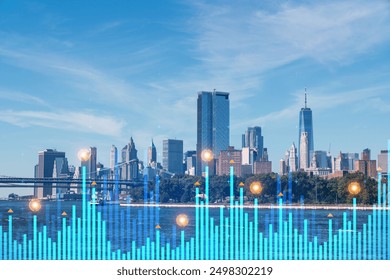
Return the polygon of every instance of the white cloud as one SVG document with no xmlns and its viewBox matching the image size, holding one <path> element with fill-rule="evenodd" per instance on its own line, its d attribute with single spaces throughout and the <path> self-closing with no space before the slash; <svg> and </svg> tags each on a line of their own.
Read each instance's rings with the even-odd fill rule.
<svg viewBox="0 0 390 280">
<path fill-rule="evenodd" d="M 16 91 L 12 91 L 8 90 L 0 89 L 0 99 L 18 102 L 23 103 L 39 105 L 48 106 L 47 102 L 40 98 L 32 95 Z"/>
<path fill-rule="evenodd" d="M 116 119 L 110 116 L 98 115 L 87 113 L 66 111 L 62 112 L 25 111 L 19 111 L 7 110 L 5 111 L 0 111 L 0 121 L 21 127 L 29 127 L 34 126 L 66 130 L 110 136 L 120 137 L 125 124 L 123 120 Z"/>
<path fill-rule="evenodd" d="M 61 80 L 73 85 L 84 90 L 87 93 L 93 93 L 95 97 L 98 97 L 103 100 L 125 98 L 128 100 L 134 90 L 122 80 L 108 75 L 94 67 L 82 62 L 67 57 L 61 56 L 48 52 L 45 53 L 37 51 L 17 50 L 12 50 L 0 47 L 0 56 L 4 57 L 8 63 L 27 69 L 35 71 L 51 76 L 61 76 Z"/>
<path fill-rule="evenodd" d="M 216 5 L 195 2 L 194 6 L 199 11 L 189 23 L 189 32 L 195 34 L 192 43 L 194 50 L 194 57 L 200 61 L 204 70 L 209 76 L 208 80 L 223 80 L 227 86 L 244 84 L 250 81 L 247 88 L 241 88 L 241 91 L 260 87 L 262 76 L 268 71 L 285 65 L 300 59 L 309 58 L 322 63 L 339 63 L 343 64 L 351 62 L 359 55 L 369 50 L 378 44 L 389 40 L 390 30 L 389 3 L 384 1 L 354 1 L 316 2 L 312 4 L 284 4 L 271 11 L 263 9 L 261 1 L 256 4 L 246 5 L 238 1 L 230 4 Z"/>
</svg>

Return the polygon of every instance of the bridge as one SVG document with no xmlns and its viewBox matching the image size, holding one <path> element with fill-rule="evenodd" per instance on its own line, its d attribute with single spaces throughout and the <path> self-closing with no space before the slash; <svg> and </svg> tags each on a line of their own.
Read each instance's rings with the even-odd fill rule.
<svg viewBox="0 0 390 280">
<path fill-rule="evenodd" d="M 70 189 L 68 188 L 77 189 L 81 189 L 83 181 L 82 179 L 64 178 L 34 178 L 14 177 L 0 176 L 0 188 L 30 188 L 45 187 L 49 187 L 48 185 L 52 185 L 51 187 L 61 188 Z M 85 181 L 87 189 L 94 187 L 98 190 L 107 188 L 108 189 L 118 186 L 118 189 L 126 189 L 130 187 L 143 186 L 144 182 L 139 180 L 120 180 L 104 179 L 99 178 L 95 179 L 86 179 Z"/>
</svg>

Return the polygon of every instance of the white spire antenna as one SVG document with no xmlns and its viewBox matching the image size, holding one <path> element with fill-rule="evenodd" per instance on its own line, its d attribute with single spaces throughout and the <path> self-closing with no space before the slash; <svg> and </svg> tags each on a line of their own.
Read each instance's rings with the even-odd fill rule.
<svg viewBox="0 0 390 280">
<path fill-rule="evenodd" d="M 307 107 L 307 95 L 306 86 L 305 89 L 305 110 Z"/>
</svg>

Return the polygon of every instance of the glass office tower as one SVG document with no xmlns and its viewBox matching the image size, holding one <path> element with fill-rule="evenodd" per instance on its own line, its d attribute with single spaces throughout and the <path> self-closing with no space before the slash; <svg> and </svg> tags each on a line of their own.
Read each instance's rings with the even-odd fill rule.
<svg viewBox="0 0 390 280">
<path fill-rule="evenodd" d="M 299 116 L 299 133 L 298 142 L 299 140 L 298 147 L 298 163 L 302 162 L 300 161 L 301 155 L 300 151 L 301 143 L 301 136 L 303 132 L 307 132 L 308 144 L 308 154 L 305 156 L 308 156 L 308 166 L 310 166 L 310 163 L 313 156 L 314 150 L 313 128 L 312 110 L 311 109 L 307 107 L 307 96 L 305 92 L 305 107 L 301 109 Z M 299 168 L 301 168 L 300 165 Z"/>
<path fill-rule="evenodd" d="M 229 145 L 229 125 L 230 121 L 229 104 L 229 93 L 225 92 L 219 92 L 214 90 L 213 92 L 208 92 L 204 91 L 198 92 L 197 109 L 197 163 L 196 174 L 201 175 L 203 170 L 204 170 L 201 158 L 201 152 L 206 149 L 212 150 L 215 159 L 217 158 L 221 150 L 226 150 Z"/>
</svg>

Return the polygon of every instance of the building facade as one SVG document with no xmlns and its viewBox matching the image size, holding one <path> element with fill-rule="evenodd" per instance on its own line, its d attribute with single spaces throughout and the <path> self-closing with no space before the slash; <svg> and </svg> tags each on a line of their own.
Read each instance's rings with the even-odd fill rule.
<svg viewBox="0 0 390 280">
<path fill-rule="evenodd" d="M 272 171 L 272 162 L 270 161 L 256 161 L 254 164 L 254 174 L 264 174 L 271 173 Z"/>
<path fill-rule="evenodd" d="M 298 138 L 299 142 L 298 145 L 298 156 L 299 160 L 298 164 L 302 163 L 301 162 L 301 153 L 300 149 L 301 147 L 302 133 L 307 133 L 307 137 L 308 155 L 307 157 L 309 161 L 312 158 L 314 150 L 313 122 L 312 111 L 311 109 L 307 107 L 307 96 L 305 92 L 305 107 L 301 109 L 299 116 L 299 134 Z M 300 167 L 301 169 L 304 167 L 298 166 L 298 170 Z M 308 166 L 310 166 L 310 161 L 309 163 L 308 161 Z"/>
<path fill-rule="evenodd" d="M 370 149 L 366 148 L 368 149 L 364 149 L 361 155 L 361 160 L 357 160 L 355 163 L 355 170 L 356 172 L 360 172 L 367 176 L 375 178 L 377 177 L 377 171 L 376 160 L 371 160 L 371 153 Z"/>
<path fill-rule="evenodd" d="M 118 164 L 120 173 L 120 178 L 123 180 L 137 180 L 139 176 L 139 161 L 137 155 L 137 150 L 133 139 L 131 136 L 129 143 L 122 148 L 121 153 L 121 158 L 122 160 L 120 164 Z"/>
<path fill-rule="evenodd" d="M 184 174 L 183 167 L 183 142 L 182 140 L 170 139 L 166 139 L 168 140 L 163 140 L 163 159 L 162 163 L 163 165 L 163 169 L 171 173 L 176 174 Z"/>
<path fill-rule="evenodd" d="M 232 146 L 230 146 L 225 150 L 220 151 L 217 162 L 217 175 L 229 175 L 230 173 L 230 167 L 233 166 L 234 170 L 234 174 L 237 176 L 241 176 L 242 157 L 241 150 L 237 150 Z"/>
<path fill-rule="evenodd" d="M 202 151 L 208 149 L 213 152 L 215 159 L 217 158 L 221 150 L 226 150 L 229 145 L 229 126 L 230 122 L 229 93 L 225 92 L 219 92 L 214 90 L 213 92 L 205 92 L 207 91 L 198 92 L 197 107 L 197 159 L 196 174 L 201 176 L 204 169 L 204 163 L 201 158 Z"/>
<path fill-rule="evenodd" d="M 154 164 L 152 163 L 157 163 L 157 151 L 153 141 L 152 139 L 151 146 L 148 147 L 148 151 L 147 156 L 148 166 L 152 166 Z"/>
<path fill-rule="evenodd" d="M 309 166 L 309 151 L 308 138 L 308 134 L 307 132 L 303 132 L 301 133 L 300 142 L 300 149 L 299 162 L 299 166 L 301 170 L 306 170 Z"/>
<path fill-rule="evenodd" d="M 389 150 L 381 150 L 380 154 L 378 154 L 378 170 L 380 167 L 381 173 L 387 175 L 388 173 L 388 168 L 390 160 L 389 155 Z"/>
<path fill-rule="evenodd" d="M 53 149 L 47 149 L 38 153 L 38 164 L 35 169 L 35 178 L 52 178 L 54 174 L 58 175 L 62 167 L 58 166 L 58 168 L 54 169 L 56 161 L 60 162 L 61 160 L 64 164 L 65 158 L 65 152 L 60 152 Z M 53 183 L 43 183 L 42 185 L 34 187 L 34 197 L 40 199 L 53 196 Z"/>
<path fill-rule="evenodd" d="M 298 171 L 298 165 L 297 150 L 294 143 L 293 143 L 290 149 L 289 156 L 289 172 L 294 172 Z"/>
<path fill-rule="evenodd" d="M 354 171 L 355 169 L 355 162 L 359 160 L 359 154 L 357 153 L 343 153 L 340 151 L 338 155 L 333 159 L 332 166 L 332 172 L 347 171 Z"/>
<path fill-rule="evenodd" d="M 261 127 L 256 126 L 254 127 L 248 127 L 248 128 L 245 133 L 242 137 L 243 140 L 242 147 L 247 147 L 256 152 L 256 158 L 253 160 L 260 160 L 263 154 L 264 143 L 264 139 L 262 135 L 262 132 Z"/>
</svg>

